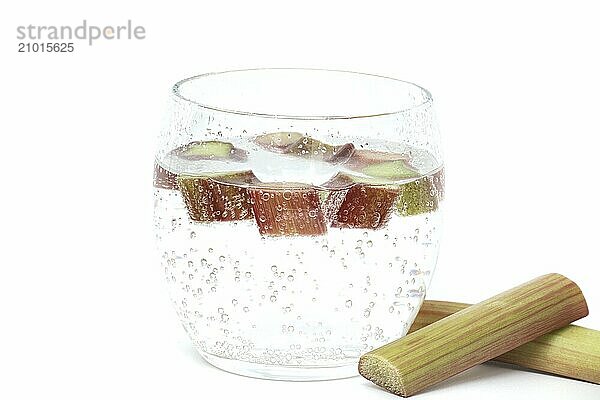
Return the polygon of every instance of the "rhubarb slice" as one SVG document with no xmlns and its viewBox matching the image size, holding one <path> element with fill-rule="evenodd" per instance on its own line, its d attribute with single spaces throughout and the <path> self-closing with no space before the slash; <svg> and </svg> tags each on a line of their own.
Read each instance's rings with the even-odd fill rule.
<svg viewBox="0 0 600 400">
<path fill-rule="evenodd" d="M 419 173 L 409 165 L 405 159 L 398 155 L 379 153 L 377 157 L 380 161 L 367 164 L 365 156 L 358 162 L 354 159 L 353 167 L 362 174 L 360 176 L 341 173 L 325 184 L 326 188 L 333 188 L 351 185 L 340 204 L 339 192 L 332 191 L 325 202 L 323 210 L 337 210 L 331 219 L 331 226 L 342 228 L 377 229 L 384 227 L 395 209 L 402 216 L 410 216 L 434 211 L 439 207 L 439 203 L 443 195 L 443 169 L 429 176 L 420 177 Z M 409 179 L 415 179 L 406 183 L 397 182 Z M 369 153 L 370 159 L 374 159 L 373 151 Z"/>
<path fill-rule="evenodd" d="M 443 197 L 444 180 L 443 169 L 440 169 L 439 171 L 431 175 L 426 176 L 411 182 L 401 185 L 401 191 L 396 205 L 397 211 L 400 215 L 405 216 L 417 215 L 434 211 L 438 209 L 439 203 Z"/>
<path fill-rule="evenodd" d="M 369 229 L 380 229 L 386 225 L 392 213 L 394 204 L 401 191 L 400 186 L 392 182 L 419 177 L 418 172 L 411 168 L 401 156 L 392 154 L 367 151 L 357 151 L 353 157 L 349 166 L 363 175 L 359 176 L 341 173 L 329 182 L 327 186 L 345 184 L 351 184 L 331 223 L 333 227 L 344 228 Z M 334 204 L 340 200 L 333 195 L 327 202 Z"/>
<path fill-rule="evenodd" d="M 167 170 L 160 165 L 155 161 L 154 167 L 153 186 L 157 188 L 168 189 L 174 190 L 178 188 L 177 183 L 177 175 L 172 172 Z"/>
<path fill-rule="evenodd" d="M 193 161 L 202 160 L 228 160 L 232 161 L 243 162 L 247 160 L 247 153 L 245 150 L 237 148 L 232 143 L 217 141 L 195 141 L 178 148 L 170 153 L 180 158 Z"/>
<path fill-rule="evenodd" d="M 378 229 L 384 226 L 389 219 L 393 205 L 398 195 L 398 190 L 383 186 L 373 186 L 366 184 L 356 184 L 349 189 L 346 194 L 337 211 L 336 217 L 332 220 L 332 226 L 338 228 Z M 339 201 L 334 195 L 329 201 Z"/>
<path fill-rule="evenodd" d="M 358 166 L 362 165 L 363 166 L 379 162 L 389 161 L 393 161 L 402 160 L 406 161 L 410 158 L 407 155 L 403 154 L 394 153 L 371 150 L 366 150 L 356 150 L 351 159 L 349 163 Z"/>
<path fill-rule="evenodd" d="M 296 132 L 276 132 L 258 136 L 255 140 L 255 143 L 267 150 L 283 154 L 306 158 L 314 159 L 334 164 L 344 163 L 349 160 L 355 150 L 354 145 L 350 143 L 337 146 L 333 146 Z"/>
<path fill-rule="evenodd" d="M 408 166 L 405 160 L 396 160 L 392 161 L 387 161 L 369 165 L 364 167 L 361 172 L 369 177 L 393 180 L 409 179 L 418 176 L 418 172 Z"/>
<path fill-rule="evenodd" d="M 302 133 L 294 132 L 275 132 L 257 136 L 254 140 L 256 144 L 265 149 L 274 152 L 280 153 L 284 153 L 289 146 L 305 137 Z"/>
<path fill-rule="evenodd" d="M 304 236 L 323 235 L 327 230 L 323 213 L 320 206 L 319 195 L 316 189 L 309 186 L 302 186 L 290 187 L 290 183 L 285 186 L 275 187 L 279 184 L 269 184 L 269 187 L 249 187 L 248 191 L 251 201 L 255 219 L 261 235 L 274 236 Z"/>
<path fill-rule="evenodd" d="M 283 153 L 300 157 L 315 159 L 321 161 L 336 164 L 345 163 L 351 156 L 355 150 L 354 145 L 350 143 L 338 146 L 332 146 L 311 138 L 309 137 L 304 137 L 294 143 L 293 143 L 284 150 Z"/>
<path fill-rule="evenodd" d="M 250 170 L 236 173 L 224 174 L 215 174 L 208 176 L 178 176 L 177 181 L 185 203 L 190 219 L 196 222 L 231 221 L 248 219 L 253 217 L 251 202 L 246 186 L 250 184 L 255 184 L 259 182 Z"/>
</svg>

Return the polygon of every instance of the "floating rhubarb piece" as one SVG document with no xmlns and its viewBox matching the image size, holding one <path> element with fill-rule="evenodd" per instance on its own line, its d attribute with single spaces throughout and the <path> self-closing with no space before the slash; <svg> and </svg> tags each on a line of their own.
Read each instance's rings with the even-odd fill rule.
<svg viewBox="0 0 600 400">
<path fill-rule="evenodd" d="M 283 154 L 322 161 L 335 164 L 343 163 L 350 159 L 355 150 L 354 145 L 349 143 L 338 146 L 333 146 L 296 132 L 276 132 L 258 136 L 254 142 L 267 150 Z"/>
<path fill-rule="evenodd" d="M 383 178 L 387 180 L 398 180 L 416 177 L 420 174 L 408 165 L 409 156 L 402 154 L 391 153 L 368 150 L 356 150 L 352 155 L 345 165 L 348 169 L 376 178 Z"/>
<path fill-rule="evenodd" d="M 254 141 L 258 145 L 267 150 L 279 153 L 284 153 L 287 148 L 299 140 L 305 137 L 302 133 L 294 132 L 276 132 L 274 133 L 270 133 L 257 136 Z"/>
<path fill-rule="evenodd" d="M 177 189 L 177 175 L 167 170 L 160 165 L 155 161 L 154 169 L 153 186 L 157 188 L 168 189 Z"/>
<path fill-rule="evenodd" d="M 357 171 L 367 176 L 357 176 L 340 173 L 324 185 L 327 189 L 333 189 L 351 186 L 345 195 L 343 201 L 339 204 L 339 192 L 332 191 L 322 208 L 329 211 L 338 208 L 331 220 L 332 227 L 370 229 L 378 229 L 385 226 L 395 208 L 401 216 L 409 216 L 435 211 L 438 207 L 443 194 L 443 169 L 434 174 L 420 178 L 419 173 L 410 167 L 404 159 L 399 158 L 392 160 L 393 155 L 389 155 L 390 160 L 378 162 L 366 165 Z M 412 178 L 418 178 L 407 183 L 392 183 Z"/>
<path fill-rule="evenodd" d="M 365 176 L 357 176 L 345 174 L 339 174 L 327 183 L 326 187 L 333 187 L 343 185 L 351 185 L 331 222 L 333 227 L 367 229 L 378 229 L 385 226 L 391 215 L 394 204 L 401 190 L 398 184 L 381 184 L 407 179 L 419 177 L 418 172 L 411 168 L 401 156 L 385 153 L 357 151 L 358 155 L 353 157 L 352 167 Z M 340 200 L 336 197 L 331 197 L 327 202 L 334 204 Z M 369 161 L 379 157 L 379 160 L 366 162 L 365 154 L 369 156 Z"/>
<path fill-rule="evenodd" d="M 405 160 L 396 160 L 392 161 L 387 161 L 366 166 L 361 171 L 362 173 L 370 177 L 387 179 L 392 180 L 397 180 L 414 178 L 418 176 L 418 172 L 408 166 Z"/>
<path fill-rule="evenodd" d="M 253 216 L 250 198 L 245 186 L 259 182 L 251 171 L 244 172 L 225 174 L 215 174 L 208 176 L 178 176 L 177 181 L 190 217 L 193 221 L 200 222 L 225 221 L 232 221 L 248 219 Z"/>
<path fill-rule="evenodd" d="M 355 152 L 355 157 L 351 162 L 356 170 L 372 179 L 395 181 L 418 178 L 410 182 L 399 185 L 399 194 L 396 207 L 400 215 L 405 216 L 417 215 L 437 210 L 440 202 L 443 197 L 444 179 L 443 168 L 433 174 L 420 177 L 419 173 L 408 164 L 407 160 L 400 155 L 376 152 L 362 152 Z M 380 159 L 380 162 L 372 162 L 368 164 L 363 164 L 368 160 Z"/>
<path fill-rule="evenodd" d="M 438 196 L 439 200 L 443 200 L 444 199 L 445 191 L 445 173 L 443 168 L 440 169 L 440 170 L 433 174 L 433 183 L 437 191 Z"/>
<path fill-rule="evenodd" d="M 245 150 L 237 148 L 232 143 L 217 141 L 195 141 L 174 150 L 171 153 L 183 159 L 195 161 L 196 160 L 228 160 L 242 162 L 247 160 L 247 153 Z"/>
<path fill-rule="evenodd" d="M 409 159 L 408 155 L 395 153 L 370 150 L 356 150 L 351 160 L 352 163 L 361 164 L 366 165 L 378 162 L 389 161 L 403 160 L 407 161 Z"/>
<path fill-rule="evenodd" d="M 398 190 L 396 189 L 383 186 L 372 186 L 368 184 L 357 183 L 346 192 L 345 196 L 338 209 L 336 215 L 332 221 L 332 227 L 343 228 L 378 229 L 385 226 L 391 214 L 392 207 L 398 195 Z M 340 199 L 335 195 L 327 201 L 334 203 Z"/>
<path fill-rule="evenodd" d="M 324 234 L 327 230 L 323 213 L 320 207 L 319 195 L 316 189 L 308 186 L 302 187 L 283 187 L 273 187 L 272 183 L 269 188 L 251 187 L 247 189 L 250 196 L 255 219 L 258 225 L 260 234 L 272 236 L 308 236 Z"/>
<path fill-rule="evenodd" d="M 320 205 L 325 217 L 326 222 L 330 225 L 335 221 L 337 221 L 337 214 L 345 198 L 348 191 L 355 183 L 350 176 L 342 173 L 338 173 L 318 188 L 317 189 L 320 200 Z"/>
<path fill-rule="evenodd" d="M 431 175 L 426 176 L 411 182 L 401 185 L 401 190 L 396 207 L 399 214 L 403 216 L 411 216 L 434 211 L 438 209 L 439 203 L 443 197 L 444 177 L 442 168 L 439 171 Z"/>
<path fill-rule="evenodd" d="M 332 146 L 321 142 L 315 139 L 308 137 L 304 137 L 287 147 L 282 153 L 300 157 L 313 159 L 330 163 L 338 164 L 346 162 L 351 156 L 355 150 L 354 145 L 350 143 L 339 146 Z"/>
</svg>

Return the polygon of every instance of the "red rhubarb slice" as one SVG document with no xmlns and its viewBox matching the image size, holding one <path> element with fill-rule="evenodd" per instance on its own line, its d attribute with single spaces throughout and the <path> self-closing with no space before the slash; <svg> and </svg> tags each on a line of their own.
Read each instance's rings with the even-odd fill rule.
<svg viewBox="0 0 600 400">
<path fill-rule="evenodd" d="M 178 188 L 177 183 L 177 175 L 167 170 L 160 165 L 155 161 L 154 167 L 153 186 L 157 188 L 167 189 L 171 189 L 173 190 Z"/>
<path fill-rule="evenodd" d="M 255 219 L 258 225 L 260 234 L 271 236 L 310 236 L 323 234 L 327 231 L 323 213 L 320 207 L 319 195 L 316 189 L 308 186 L 290 187 L 290 184 L 284 184 L 288 187 L 272 187 L 279 184 L 269 184 L 269 187 L 251 187 L 247 189 L 250 196 Z"/>
<path fill-rule="evenodd" d="M 395 201 L 398 196 L 398 189 L 381 186 L 372 186 L 368 184 L 357 183 L 348 190 L 340 204 L 336 214 L 332 221 L 332 227 L 341 228 L 374 229 L 378 229 L 384 226 L 389 219 Z M 333 203 L 339 202 L 339 198 L 335 194 L 329 198 L 328 202 Z"/>
</svg>

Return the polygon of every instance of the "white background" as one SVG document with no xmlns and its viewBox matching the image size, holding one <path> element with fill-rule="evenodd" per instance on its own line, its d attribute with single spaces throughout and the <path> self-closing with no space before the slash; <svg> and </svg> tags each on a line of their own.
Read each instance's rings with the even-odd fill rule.
<svg viewBox="0 0 600 400">
<path fill-rule="evenodd" d="M 433 92 L 444 137 L 447 183 L 446 220 L 443 244 L 430 298 L 475 302 L 541 274 L 559 271 L 579 283 L 588 299 L 591 315 L 579 323 L 600 330 L 600 300 L 598 147 L 600 98 L 599 15 L 593 1 L 541 2 L 502 1 L 493 6 L 480 1 L 400 2 L 260 2 L 162 2 L 162 9 L 145 1 L 95 1 L 5 2 L 1 14 L 1 203 L 2 257 L 0 287 L 0 398 L 169 398 L 173 399 L 228 398 L 395 398 L 361 378 L 312 383 L 271 382 L 235 376 L 210 367 L 194 353 L 171 309 L 153 251 L 151 177 L 154 141 L 170 84 L 182 78 L 207 71 L 264 66 L 297 66 L 355 70 L 392 76 L 421 84 Z M 599 399 L 600 386 L 545 375 L 482 365 L 418 396 L 424 399 Z M 102 41 L 90 46 L 78 42 L 73 54 L 17 54 L 16 25 L 78 25 L 85 18 L 95 25 L 119 25 L 130 19 L 146 28 L 148 38 L 142 41 Z"/>
</svg>

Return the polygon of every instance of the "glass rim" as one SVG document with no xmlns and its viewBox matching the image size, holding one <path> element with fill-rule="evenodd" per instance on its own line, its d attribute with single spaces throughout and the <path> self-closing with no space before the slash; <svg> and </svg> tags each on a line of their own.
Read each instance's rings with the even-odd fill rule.
<svg viewBox="0 0 600 400">
<path fill-rule="evenodd" d="M 215 72 L 210 72 L 192 76 L 181 80 L 177 82 L 172 86 L 171 93 L 176 100 L 184 101 L 195 105 L 203 109 L 225 113 L 253 117 L 276 119 L 301 120 L 345 120 L 371 118 L 399 115 L 419 108 L 432 103 L 433 99 L 431 94 L 428 90 L 421 86 L 412 82 L 386 76 L 382 75 L 344 70 L 316 68 L 276 67 L 264 67 L 262 68 L 256 68 L 238 69 Z M 187 83 L 195 80 L 218 75 L 225 75 L 230 73 L 260 71 L 283 71 L 281 70 L 294 71 L 310 71 L 327 72 L 351 74 L 360 77 L 371 77 L 383 79 L 407 85 L 417 89 L 421 90 L 424 100 L 403 108 L 397 110 L 378 113 L 371 113 L 351 115 L 301 115 L 264 113 L 232 109 L 210 105 L 194 99 L 186 97 L 181 93 L 180 88 Z"/>
</svg>

